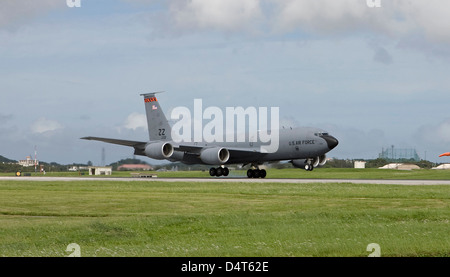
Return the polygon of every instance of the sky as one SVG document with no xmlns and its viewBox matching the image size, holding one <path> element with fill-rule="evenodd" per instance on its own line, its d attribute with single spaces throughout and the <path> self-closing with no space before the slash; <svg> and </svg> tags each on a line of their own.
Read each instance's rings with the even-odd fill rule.
<svg viewBox="0 0 450 277">
<path fill-rule="evenodd" d="M 280 107 L 280 125 L 293 127 L 310 126 L 321 128 L 338 138 L 340 144 L 327 155 L 343 159 L 375 159 L 384 147 L 415 148 L 421 158 L 436 162 L 450 162 L 450 158 L 438 158 L 439 154 L 450 151 L 450 2 L 445 0 L 204 0 L 80 0 L 81 7 L 69 7 L 66 0 L 0 0 L 0 155 L 17 161 L 37 151 L 39 160 L 64 164 L 91 162 L 101 164 L 104 147 L 106 164 L 133 157 L 133 149 L 99 142 L 80 140 L 84 135 L 146 141 L 148 137 L 142 93 L 165 91 L 157 97 L 168 118 L 172 109 L 180 106 L 193 107 L 194 99 L 202 99 L 204 107 Z M 158 161 L 138 156 L 151 164 Z"/>
</svg>

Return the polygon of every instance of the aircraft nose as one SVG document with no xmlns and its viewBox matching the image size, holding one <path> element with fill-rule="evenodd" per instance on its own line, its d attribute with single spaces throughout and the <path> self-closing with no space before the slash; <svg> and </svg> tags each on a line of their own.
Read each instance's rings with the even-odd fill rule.
<svg viewBox="0 0 450 277">
<path fill-rule="evenodd" d="M 327 136 L 323 136 L 323 137 L 327 143 L 329 149 L 331 150 L 337 146 L 339 142 L 338 141 L 336 138 L 330 135 L 325 135 Z"/>
</svg>

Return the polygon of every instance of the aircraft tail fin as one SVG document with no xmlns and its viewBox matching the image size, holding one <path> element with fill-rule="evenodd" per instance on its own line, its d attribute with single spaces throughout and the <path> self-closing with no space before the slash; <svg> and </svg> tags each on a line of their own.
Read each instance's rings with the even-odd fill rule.
<svg viewBox="0 0 450 277">
<path fill-rule="evenodd" d="M 149 135 L 150 141 L 171 140 L 171 128 L 167 119 L 163 112 L 155 95 L 156 92 L 153 93 L 141 94 L 144 98 L 148 128 Z"/>
</svg>

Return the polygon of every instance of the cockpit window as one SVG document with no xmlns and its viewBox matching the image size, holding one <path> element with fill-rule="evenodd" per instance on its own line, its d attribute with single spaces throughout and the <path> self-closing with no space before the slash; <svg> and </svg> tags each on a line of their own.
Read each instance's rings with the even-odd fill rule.
<svg viewBox="0 0 450 277">
<path fill-rule="evenodd" d="M 326 133 L 316 133 L 313 135 L 321 137 L 324 136 L 328 136 L 329 134 L 325 132 Z"/>
</svg>

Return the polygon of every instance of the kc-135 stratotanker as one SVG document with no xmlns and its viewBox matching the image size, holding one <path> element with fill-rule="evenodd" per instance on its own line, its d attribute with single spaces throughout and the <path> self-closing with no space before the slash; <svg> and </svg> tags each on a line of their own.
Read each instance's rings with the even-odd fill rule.
<svg viewBox="0 0 450 277">
<path fill-rule="evenodd" d="M 303 168 L 308 171 L 312 171 L 316 166 L 323 166 L 326 162 L 326 153 L 338 146 L 338 140 L 323 129 L 308 127 L 286 128 L 279 128 L 269 132 L 278 132 L 277 148 L 267 151 L 267 144 L 260 141 L 235 142 L 199 141 L 182 141 L 172 138 L 172 129 L 156 98 L 156 93 L 143 94 L 148 126 L 149 138 L 147 142 L 88 136 L 81 139 L 94 140 L 131 147 L 135 149 L 134 155 L 140 155 L 155 159 L 188 164 L 201 164 L 212 165 L 209 171 L 210 176 L 228 176 L 229 172 L 227 165 L 233 164 L 250 165 L 246 175 L 250 178 L 266 178 L 266 170 L 258 168 L 265 163 L 284 161 L 290 161 L 294 167 Z"/>
</svg>

